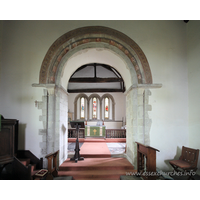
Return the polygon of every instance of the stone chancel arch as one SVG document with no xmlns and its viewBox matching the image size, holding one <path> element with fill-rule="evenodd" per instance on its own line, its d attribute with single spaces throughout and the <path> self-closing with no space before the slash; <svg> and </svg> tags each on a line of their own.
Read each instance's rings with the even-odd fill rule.
<svg viewBox="0 0 200 200">
<path fill-rule="evenodd" d="M 114 47 L 120 50 L 131 62 L 136 72 L 138 81 L 139 84 L 144 83 L 148 84 L 152 84 L 152 77 L 149 65 L 145 55 L 138 45 L 130 38 L 122 33 L 113 29 L 105 27 L 97 26 L 90 27 L 85 27 L 76 29 L 69 32 L 65 34 L 56 40 L 49 49 L 42 63 L 39 80 L 39 84 L 55 83 L 56 74 L 58 70 L 58 67 L 63 58 L 72 50 L 77 48 L 85 44 L 89 45 L 89 44 L 93 43 L 99 44 L 97 43 L 103 44 L 107 44 L 110 48 Z"/>
<path fill-rule="evenodd" d="M 149 89 L 152 88 L 161 87 L 162 86 L 153 84 L 151 72 L 147 59 L 140 47 L 129 37 L 118 31 L 111 28 L 96 26 L 75 29 L 63 35 L 54 42 L 49 49 L 42 63 L 39 78 L 39 84 L 34 84 L 32 86 L 45 87 L 47 91 L 47 118 L 44 117 L 44 121 L 47 125 L 42 132 L 44 140 L 41 144 L 41 156 L 45 156 L 45 153 L 50 153 L 60 149 L 59 160 L 60 165 L 67 157 L 67 136 L 66 131 L 62 131 L 68 129 L 68 124 L 66 120 L 68 113 L 68 99 L 67 86 L 69 78 L 81 65 L 86 64 L 88 56 L 85 56 L 85 60 L 84 62 L 80 55 L 90 55 L 92 52 L 99 56 L 102 52 L 107 53 L 103 55 L 104 63 L 116 68 L 122 76 L 125 82 L 126 88 L 125 94 L 126 96 L 127 148 L 126 155 L 128 160 L 136 167 L 136 148 L 135 141 L 140 142 L 149 146 L 150 141 L 149 136 L 151 124 L 151 118 L 150 120 L 147 112 L 151 110 L 151 106 L 148 103 L 149 96 L 151 93 Z M 99 62 L 97 57 L 94 56 L 89 58 L 88 62 Z M 76 57 L 77 62 L 77 66 L 70 65 L 75 57 Z M 113 59 L 113 61 L 108 61 L 105 56 L 109 54 Z M 118 59 L 121 64 L 118 66 L 114 64 L 114 59 Z M 79 59 L 82 64 L 78 64 Z"/>
</svg>

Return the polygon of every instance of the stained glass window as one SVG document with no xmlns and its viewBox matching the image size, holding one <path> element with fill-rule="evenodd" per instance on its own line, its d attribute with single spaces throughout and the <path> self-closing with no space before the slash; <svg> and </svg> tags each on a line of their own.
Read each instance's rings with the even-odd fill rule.
<svg viewBox="0 0 200 200">
<path fill-rule="evenodd" d="M 109 100 L 106 96 L 105 101 L 105 118 L 109 118 Z"/>
<path fill-rule="evenodd" d="M 85 100 L 83 96 L 81 99 L 81 118 L 82 118 L 86 117 L 84 115 L 85 111 L 84 113 L 85 109 Z"/>
<path fill-rule="evenodd" d="M 93 99 L 93 119 L 96 119 L 97 117 L 97 99 L 95 96 Z"/>
</svg>

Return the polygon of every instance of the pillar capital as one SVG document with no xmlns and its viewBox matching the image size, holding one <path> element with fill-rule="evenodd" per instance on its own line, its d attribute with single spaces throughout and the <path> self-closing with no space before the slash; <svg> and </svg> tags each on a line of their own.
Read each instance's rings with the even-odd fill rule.
<svg viewBox="0 0 200 200">
<path fill-rule="evenodd" d="M 162 86 L 162 84 L 134 84 L 132 85 L 126 90 L 124 94 L 127 95 L 131 90 L 136 89 L 152 89 L 161 88 Z"/>
<path fill-rule="evenodd" d="M 49 95 L 54 95 L 55 93 L 55 86 L 53 87 L 48 87 L 50 86 L 46 87 L 47 90 Z"/>
<path fill-rule="evenodd" d="M 31 87 L 35 87 L 46 88 L 47 90 L 49 95 L 54 95 L 55 91 L 55 86 L 57 85 L 53 84 L 39 84 L 35 83 L 31 85 L 33 86 Z"/>
</svg>

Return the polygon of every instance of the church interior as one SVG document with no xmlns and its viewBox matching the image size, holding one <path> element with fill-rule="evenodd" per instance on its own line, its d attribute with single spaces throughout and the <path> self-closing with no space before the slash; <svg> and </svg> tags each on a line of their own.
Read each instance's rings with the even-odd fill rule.
<svg viewBox="0 0 200 200">
<path fill-rule="evenodd" d="M 193 162 L 184 163 L 193 167 L 194 179 L 199 180 L 200 174 L 200 160 L 199 156 L 200 140 L 199 130 L 200 126 L 199 104 L 200 92 L 199 88 L 200 80 L 199 54 L 200 50 L 200 21 L 196 20 L 69 20 L 0 20 L 0 106 L 1 124 L 0 139 L 1 149 L 0 158 L 1 180 L 12 179 L 9 175 L 11 168 L 19 175 L 16 179 L 40 179 L 101 180 L 126 180 L 151 179 L 152 176 L 140 177 L 133 176 L 134 173 L 142 171 L 157 172 L 163 172 L 164 175 L 158 177 L 153 176 L 153 179 L 176 179 L 166 174 L 173 171 L 176 163 L 171 161 L 178 160 L 190 150 L 183 147 L 191 148 Z M 26 167 L 27 172 L 25 176 L 19 166 L 17 154 L 24 159 L 29 152 L 38 167 L 37 175 L 30 176 L 32 168 L 30 166 L 30 160 Z M 104 174 L 100 176 L 100 167 L 103 167 Z M 80 172 L 89 169 L 84 175 Z M 95 167 L 97 172 L 93 172 Z"/>
</svg>

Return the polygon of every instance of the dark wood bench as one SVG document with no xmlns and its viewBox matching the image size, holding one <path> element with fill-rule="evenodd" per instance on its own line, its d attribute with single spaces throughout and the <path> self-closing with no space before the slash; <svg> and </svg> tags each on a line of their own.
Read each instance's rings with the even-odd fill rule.
<svg viewBox="0 0 200 200">
<path fill-rule="evenodd" d="M 137 144 L 137 172 L 139 176 L 139 173 L 141 177 L 146 180 L 154 180 L 158 178 L 156 171 L 156 154 L 157 150 L 158 152 L 160 151 L 152 147 L 143 145 L 143 144 L 136 142 Z"/>
<path fill-rule="evenodd" d="M 58 176 L 57 165 L 57 158 L 59 151 L 59 150 L 53 153 L 51 153 L 45 156 L 46 159 L 47 157 L 48 163 L 48 173 L 46 179 L 49 180 L 53 180 L 53 178 Z"/>
<path fill-rule="evenodd" d="M 183 146 L 182 148 L 182 152 L 180 157 L 179 160 L 173 160 L 169 161 L 170 165 L 173 167 L 175 172 L 180 172 L 184 174 L 189 176 L 188 179 L 193 179 L 193 177 L 191 177 L 195 174 L 191 172 L 195 172 L 196 174 L 198 159 L 199 153 L 199 149 L 194 149 Z"/>
</svg>

